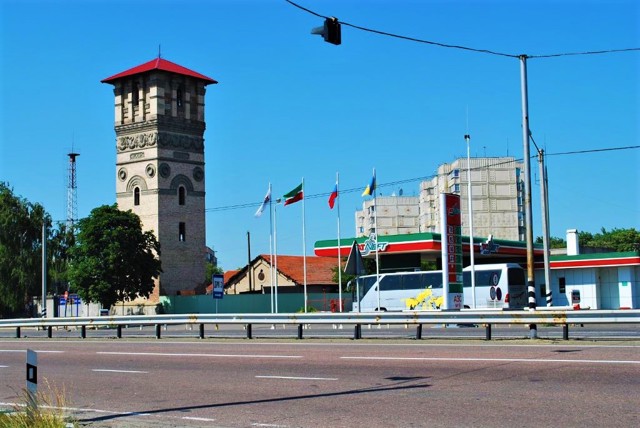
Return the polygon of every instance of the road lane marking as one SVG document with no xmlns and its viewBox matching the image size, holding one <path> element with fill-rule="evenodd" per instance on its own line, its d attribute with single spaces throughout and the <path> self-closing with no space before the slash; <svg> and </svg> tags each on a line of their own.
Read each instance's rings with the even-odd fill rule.
<svg viewBox="0 0 640 428">
<path fill-rule="evenodd" d="M 281 376 L 271 376 L 265 375 L 263 376 L 257 375 L 254 377 L 264 379 L 277 379 L 298 380 L 324 380 L 333 381 L 338 380 L 337 378 L 333 378 L 311 377 L 303 377 Z"/>
<path fill-rule="evenodd" d="M 115 355 L 138 356 L 158 356 L 181 357 L 211 357 L 234 358 L 291 358 L 289 359 L 303 358 L 302 356 L 294 355 L 266 355 L 254 354 L 250 355 L 244 354 L 213 354 L 191 353 L 165 353 L 143 352 L 111 352 L 107 351 L 101 352 L 100 351 L 96 354 L 107 355 Z"/>
<path fill-rule="evenodd" d="M 150 372 L 146 371 L 126 370 L 105 369 L 92 369 L 93 372 L 101 372 L 120 373 L 139 373 L 146 374 Z"/>
<path fill-rule="evenodd" d="M 0 368 L 8 368 L 9 366 L 4 365 L 0 365 Z"/>
<path fill-rule="evenodd" d="M 262 423 L 253 423 L 250 425 L 255 427 L 272 428 L 287 428 L 287 426 L 283 425 L 270 424 Z"/>
<path fill-rule="evenodd" d="M 628 360 L 590 360 L 568 359 L 538 359 L 516 358 L 452 358 L 430 357 L 370 357 L 364 356 L 360 357 L 348 356 L 342 356 L 341 359 L 364 360 L 386 360 L 409 361 L 450 361 L 473 362 L 524 362 L 547 363 L 587 363 L 610 364 L 640 364 L 640 361 Z"/>
<path fill-rule="evenodd" d="M 215 420 L 215 419 L 200 417 L 190 417 L 185 416 L 180 419 L 199 421 L 208 422 L 214 422 Z"/>
</svg>

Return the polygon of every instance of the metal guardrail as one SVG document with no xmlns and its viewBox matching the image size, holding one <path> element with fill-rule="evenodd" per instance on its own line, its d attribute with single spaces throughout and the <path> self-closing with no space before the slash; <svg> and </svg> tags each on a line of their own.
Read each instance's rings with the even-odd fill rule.
<svg viewBox="0 0 640 428">
<path fill-rule="evenodd" d="M 593 324 L 640 323 L 640 310 L 543 310 L 482 310 L 436 311 L 377 312 L 355 313 L 322 313 L 242 314 L 183 314 L 54 318 L 0 319 L 0 328 L 16 328 L 16 337 L 21 337 L 20 328 L 46 328 L 51 338 L 53 327 L 81 327 L 81 337 L 86 338 L 86 327 L 106 327 L 117 328 L 117 338 L 122 337 L 122 326 L 156 326 L 156 337 L 160 338 L 160 327 L 164 325 L 191 325 L 198 324 L 200 328 L 200 337 L 204 339 L 204 325 L 209 324 L 229 324 L 244 325 L 247 330 L 247 337 L 252 338 L 251 326 L 255 324 L 286 324 L 298 326 L 298 338 L 302 340 L 302 330 L 304 325 L 321 325 L 342 324 L 355 325 L 354 338 L 361 339 L 361 325 L 417 325 L 416 337 L 421 338 L 422 324 L 483 324 L 487 330 L 486 338 L 491 339 L 491 325 L 502 324 L 528 325 L 533 324 L 550 324 L 563 326 L 563 338 L 568 339 L 568 324 Z"/>
</svg>

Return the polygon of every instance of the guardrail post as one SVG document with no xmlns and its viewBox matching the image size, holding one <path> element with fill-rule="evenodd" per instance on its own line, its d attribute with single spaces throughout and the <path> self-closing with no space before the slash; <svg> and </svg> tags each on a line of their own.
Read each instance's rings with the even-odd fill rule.
<svg viewBox="0 0 640 428">
<path fill-rule="evenodd" d="M 423 328 L 422 324 L 418 324 L 416 332 L 416 340 L 418 340 L 422 339 L 422 328 Z"/>
<path fill-rule="evenodd" d="M 85 339 L 86 337 L 86 327 L 87 326 L 83 325 L 81 327 L 81 338 Z"/>
<path fill-rule="evenodd" d="M 48 338 L 52 338 L 52 326 L 48 326 L 47 329 L 47 336 Z"/>
<path fill-rule="evenodd" d="M 205 337 L 204 328 L 204 324 L 201 323 L 199 326 L 199 337 L 200 339 L 204 339 Z"/>
<path fill-rule="evenodd" d="M 491 340 L 491 328 L 492 328 L 491 324 L 486 324 L 485 329 L 485 336 L 486 340 Z"/>
<path fill-rule="evenodd" d="M 302 324 L 298 324 L 297 329 L 298 330 L 297 339 L 303 339 L 303 326 Z"/>
<path fill-rule="evenodd" d="M 122 338 L 122 325 L 117 325 L 117 337 L 118 339 Z"/>
<path fill-rule="evenodd" d="M 155 333 L 156 339 L 161 339 L 161 326 L 160 324 L 156 324 L 155 327 Z"/>
<path fill-rule="evenodd" d="M 247 324 L 246 326 L 247 334 L 247 339 L 252 339 L 252 326 L 251 324 Z"/>
<path fill-rule="evenodd" d="M 362 335 L 361 334 L 361 324 L 356 324 L 354 328 L 354 340 L 356 340 L 361 339 Z"/>
<path fill-rule="evenodd" d="M 568 324 L 563 324 L 562 329 L 563 327 L 563 340 L 569 340 L 569 329 Z"/>
<path fill-rule="evenodd" d="M 21 329 L 20 327 L 16 327 L 16 338 L 20 338 L 21 336 Z"/>
</svg>

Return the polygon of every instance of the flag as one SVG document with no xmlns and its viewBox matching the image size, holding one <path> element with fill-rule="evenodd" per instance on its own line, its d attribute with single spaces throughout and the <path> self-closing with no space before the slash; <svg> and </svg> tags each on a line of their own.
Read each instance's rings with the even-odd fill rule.
<svg viewBox="0 0 640 428">
<path fill-rule="evenodd" d="M 282 197 L 286 198 L 285 199 L 284 206 L 297 202 L 303 199 L 303 185 L 302 183 Z"/>
<path fill-rule="evenodd" d="M 338 184 L 336 183 L 332 192 L 330 195 L 328 202 L 330 209 L 333 209 L 334 207 L 335 201 L 338 196 Z"/>
<path fill-rule="evenodd" d="M 375 172 L 374 175 L 373 175 L 369 185 L 367 185 L 367 186 L 362 194 L 362 196 L 372 195 L 374 193 L 376 186 L 376 181 Z"/>
<path fill-rule="evenodd" d="M 269 186 L 269 190 L 264 198 L 263 202 L 256 212 L 254 217 L 260 217 L 262 214 L 268 203 L 270 202 L 271 198 L 271 186 Z"/>
</svg>

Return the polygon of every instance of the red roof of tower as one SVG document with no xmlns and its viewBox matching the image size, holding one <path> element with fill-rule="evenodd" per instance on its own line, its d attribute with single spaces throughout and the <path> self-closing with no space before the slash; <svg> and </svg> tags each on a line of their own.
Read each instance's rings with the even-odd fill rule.
<svg viewBox="0 0 640 428">
<path fill-rule="evenodd" d="M 158 57 L 150 61 L 127 70 L 102 80 L 101 83 L 111 83 L 121 78 L 156 70 L 160 70 L 192 77 L 202 80 L 207 84 L 214 84 L 218 83 L 217 81 L 194 71 L 186 68 L 167 60 Z"/>
</svg>

